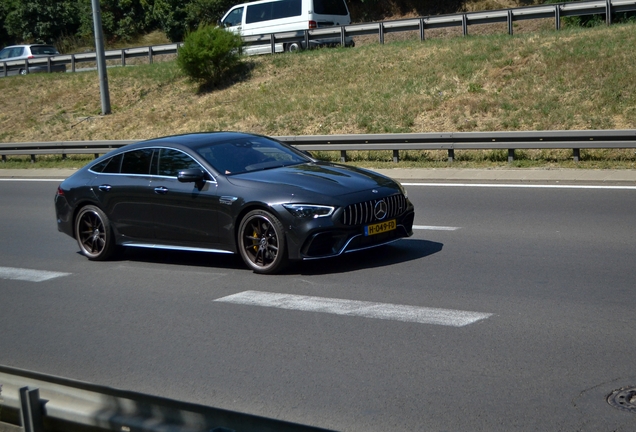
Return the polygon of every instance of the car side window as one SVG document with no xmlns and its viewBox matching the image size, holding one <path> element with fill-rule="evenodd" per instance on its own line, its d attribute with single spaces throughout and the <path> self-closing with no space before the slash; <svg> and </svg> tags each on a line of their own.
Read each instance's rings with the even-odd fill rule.
<svg viewBox="0 0 636 432">
<path fill-rule="evenodd" d="M 119 173 L 120 171 L 121 162 L 122 158 L 122 154 L 118 154 L 118 155 L 102 161 L 92 166 L 90 169 L 95 172 L 102 173 Z"/>
<path fill-rule="evenodd" d="M 0 59 L 5 59 L 9 57 L 10 50 L 8 49 L 4 49 L 0 51 Z"/>
<path fill-rule="evenodd" d="M 12 49 L 10 54 L 9 57 L 19 57 L 23 55 L 24 49 L 23 47 L 17 47 Z"/>
<path fill-rule="evenodd" d="M 134 150 L 124 153 L 120 172 L 123 174 L 131 174 L 150 175 L 150 164 L 152 159 L 153 149 L 141 149 L 139 150 Z"/>
<path fill-rule="evenodd" d="M 177 177 L 179 171 L 181 170 L 195 168 L 202 169 L 199 163 L 195 161 L 192 157 L 180 151 L 172 149 L 164 149 L 159 150 L 158 165 L 157 175 L 164 176 Z"/>
</svg>

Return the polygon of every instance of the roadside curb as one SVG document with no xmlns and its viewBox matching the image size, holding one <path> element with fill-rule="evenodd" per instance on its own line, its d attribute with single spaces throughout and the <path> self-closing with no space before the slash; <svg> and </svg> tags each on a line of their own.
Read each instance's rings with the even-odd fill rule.
<svg viewBox="0 0 636 432">
<path fill-rule="evenodd" d="M 455 169 L 436 168 L 432 169 L 422 168 L 392 168 L 390 169 L 372 169 L 372 170 L 404 182 L 413 181 L 426 181 L 437 182 L 441 181 L 456 182 L 558 182 L 591 183 L 636 183 L 636 170 L 600 170 L 566 169 Z M 7 179 L 58 179 L 62 180 L 73 174 L 77 170 L 69 169 L 0 169 L 0 178 Z"/>
</svg>

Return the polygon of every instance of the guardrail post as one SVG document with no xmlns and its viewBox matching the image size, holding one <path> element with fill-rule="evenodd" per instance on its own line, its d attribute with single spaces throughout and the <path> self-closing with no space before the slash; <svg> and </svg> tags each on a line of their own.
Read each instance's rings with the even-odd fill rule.
<svg viewBox="0 0 636 432">
<path fill-rule="evenodd" d="M 271 53 L 272 55 L 276 53 L 275 46 L 275 36 L 274 34 L 270 34 L 270 45 Z"/>
<path fill-rule="evenodd" d="M 341 26 L 341 47 L 345 47 L 346 45 L 346 35 L 345 26 Z"/>
<path fill-rule="evenodd" d="M 454 162 L 455 154 L 454 149 L 448 149 L 448 162 Z"/>
<path fill-rule="evenodd" d="M 560 5 L 556 4 L 558 5 L 555 5 L 555 28 L 557 31 L 560 30 L 560 11 L 561 13 Z"/>
<path fill-rule="evenodd" d="M 508 31 L 509 35 L 513 35 L 513 14 L 511 9 L 508 9 L 507 14 L 507 19 Z"/>
<path fill-rule="evenodd" d="M 125 51 L 126 50 L 122 49 L 121 54 L 121 63 L 122 67 L 125 67 L 126 65 L 126 60 Z"/>
<path fill-rule="evenodd" d="M 467 36 L 468 34 L 468 29 L 467 16 L 468 15 L 464 14 L 462 16 L 462 26 L 463 36 Z"/>
<path fill-rule="evenodd" d="M 341 150 L 340 153 L 340 162 L 344 162 L 343 163 L 347 161 L 346 152 L 345 150 Z"/>
<path fill-rule="evenodd" d="M 425 39 L 425 22 L 423 18 L 419 20 L 419 29 L 420 41 L 424 41 Z"/>
<path fill-rule="evenodd" d="M 153 62 L 153 53 L 152 46 L 149 46 L 149 64 L 152 64 Z"/>
<path fill-rule="evenodd" d="M 394 163 L 398 163 L 399 161 L 399 150 L 393 150 L 393 161 Z"/>
<path fill-rule="evenodd" d="M 379 42 L 380 44 L 384 44 L 384 25 L 381 21 L 379 24 Z"/>
<path fill-rule="evenodd" d="M 22 425 L 24 432 L 43 432 L 43 421 L 42 408 L 39 396 L 39 388 L 23 387 L 19 389 L 20 397 Z"/>
<path fill-rule="evenodd" d="M 305 47 L 303 48 L 308 49 L 309 49 L 309 32 L 310 31 L 306 30 L 304 32 L 304 37 Z"/>
<path fill-rule="evenodd" d="M 25 74 L 28 74 L 29 72 L 28 66 L 29 64 L 28 59 L 25 59 Z"/>
<path fill-rule="evenodd" d="M 508 163 L 512 163 L 514 160 L 515 149 L 508 149 Z"/>
<path fill-rule="evenodd" d="M 6 163 L 6 155 L 3 154 L 2 157 L 2 163 Z"/>
<path fill-rule="evenodd" d="M 71 56 L 71 70 L 72 72 L 76 72 L 76 61 L 75 56 L 73 53 Z"/>
<path fill-rule="evenodd" d="M 30 157 L 31 159 L 31 163 L 35 163 L 36 161 L 36 156 L 35 154 L 31 154 Z"/>
<path fill-rule="evenodd" d="M 611 0 L 606 0 L 606 23 L 608 26 L 612 24 L 611 7 Z"/>
<path fill-rule="evenodd" d="M 575 162 L 579 162 L 580 158 L 580 149 L 576 148 L 574 148 L 573 151 L 573 158 Z"/>
<path fill-rule="evenodd" d="M 52 62 L 51 57 L 47 57 L 47 72 L 50 73 L 51 73 L 52 69 Z"/>
<path fill-rule="evenodd" d="M 3 62 L 3 76 L 6 77 L 8 76 L 8 72 L 6 62 Z"/>
</svg>

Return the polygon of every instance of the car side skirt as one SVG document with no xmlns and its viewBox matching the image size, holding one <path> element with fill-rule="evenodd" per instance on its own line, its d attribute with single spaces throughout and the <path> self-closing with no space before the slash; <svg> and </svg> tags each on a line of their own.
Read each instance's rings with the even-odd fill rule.
<svg viewBox="0 0 636 432">
<path fill-rule="evenodd" d="M 235 254 L 234 252 L 226 250 L 209 248 L 191 247 L 168 245 L 128 242 L 124 242 L 119 245 L 127 247 L 133 247 L 155 249 L 171 250 L 182 251 L 203 252 L 216 253 L 231 254 Z"/>
</svg>

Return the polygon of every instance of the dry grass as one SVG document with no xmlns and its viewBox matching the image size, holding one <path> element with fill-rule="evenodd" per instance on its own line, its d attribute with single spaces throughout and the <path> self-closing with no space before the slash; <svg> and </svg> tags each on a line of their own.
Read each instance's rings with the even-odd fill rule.
<svg viewBox="0 0 636 432">
<path fill-rule="evenodd" d="M 68 74 L 42 74 L 0 79 L 0 142 L 14 142 L 107 139 L 139 139 L 194 131 L 239 130 L 272 135 L 523 130 L 636 129 L 636 67 L 631 54 L 636 43 L 636 25 L 628 24 L 594 28 L 516 32 L 511 38 L 504 30 L 497 34 L 478 36 L 461 37 L 427 34 L 427 41 L 397 39 L 388 44 L 363 43 L 352 49 L 329 49 L 245 59 L 250 66 L 249 75 L 212 91 L 202 90 L 184 76 L 171 61 L 108 70 L 113 114 L 100 117 L 99 83 L 95 72 Z M 619 167 L 634 167 L 634 151 L 619 151 L 598 157 L 594 152 L 585 153 L 584 159 L 599 164 L 606 158 L 614 159 Z M 549 164 L 567 162 L 571 155 L 562 157 L 539 151 L 523 153 L 523 159 Z M 405 158 L 405 163 L 445 163 L 443 156 L 421 153 Z M 472 163 L 499 163 L 497 152 L 487 152 L 484 156 L 458 157 L 460 163 L 472 159 Z"/>
</svg>

